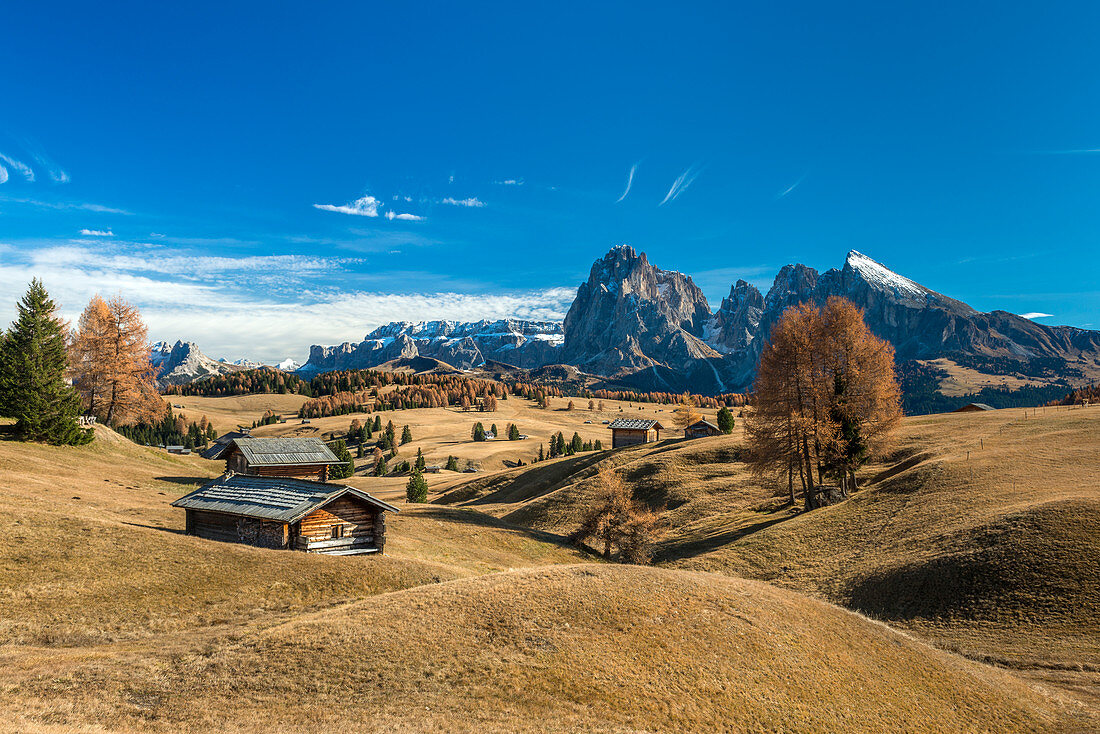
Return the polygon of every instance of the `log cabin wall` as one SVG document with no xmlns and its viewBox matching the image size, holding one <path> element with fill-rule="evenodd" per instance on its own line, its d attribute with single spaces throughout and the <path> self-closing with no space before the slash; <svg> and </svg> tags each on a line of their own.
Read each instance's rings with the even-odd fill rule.
<svg viewBox="0 0 1100 734">
<path fill-rule="evenodd" d="M 229 514 L 188 509 L 186 513 L 186 530 L 187 534 L 207 539 L 244 544 L 266 548 L 286 548 L 289 544 L 289 527 L 287 523 L 243 517 Z"/>
<path fill-rule="evenodd" d="M 327 465 L 287 465 L 281 466 L 247 467 L 241 472 L 262 476 L 287 477 L 305 479 L 322 482 L 327 481 Z"/>
<path fill-rule="evenodd" d="M 300 538 L 323 539 L 338 537 L 351 537 L 365 540 L 371 538 L 380 546 L 379 530 L 384 535 L 384 524 L 379 527 L 378 521 L 384 513 L 353 497 L 343 496 L 316 510 L 305 517 L 297 524 L 296 533 Z M 334 535 L 335 528 L 339 528 L 338 535 Z"/>
<path fill-rule="evenodd" d="M 235 447 L 230 448 L 225 458 L 226 462 L 226 470 L 236 473 L 264 476 L 272 476 L 298 478 L 324 482 L 327 481 L 328 465 L 324 464 L 295 464 L 255 467 L 249 465 L 243 453 Z"/>
<path fill-rule="evenodd" d="M 649 442 L 650 438 L 650 431 L 646 430 L 632 429 L 623 429 L 617 428 L 612 430 L 612 448 L 617 448 L 625 446 L 635 445 Z"/>
</svg>

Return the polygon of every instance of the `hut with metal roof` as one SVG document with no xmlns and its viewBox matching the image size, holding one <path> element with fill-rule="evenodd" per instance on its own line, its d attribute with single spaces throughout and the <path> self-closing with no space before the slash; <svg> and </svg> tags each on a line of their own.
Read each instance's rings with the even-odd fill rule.
<svg viewBox="0 0 1100 734">
<path fill-rule="evenodd" d="M 657 420 L 649 419 L 624 419 L 620 418 L 613 421 L 608 427 L 612 432 L 612 448 L 641 444 L 660 439 L 660 431 L 665 429 Z"/>
<path fill-rule="evenodd" d="M 295 477 L 323 482 L 328 479 L 328 466 L 342 463 L 319 437 L 299 437 L 261 438 L 248 436 L 234 439 L 219 456 L 226 461 L 226 471 L 266 476 Z"/>
<path fill-rule="evenodd" d="M 717 425 L 704 419 L 702 419 L 684 428 L 686 438 L 697 438 L 720 435 L 721 431 Z"/>
<path fill-rule="evenodd" d="M 247 475 L 228 472 L 171 504 L 185 510 L 187 534 L 209 539 L 268 548 L 296 550 L 337 555 L 382 553 L 385 545 L 385 511 L 398 512 L 397 508 L 361 490 L 346 486 L 293 478 Z"/>
<path fill-rule="evenodd" d="M 964 412 L 974 412 L 990 411 L 997 410 L 988 404 L 972 402 L 957 409 L 951 412 L 961 413 Z"/>
</svg>

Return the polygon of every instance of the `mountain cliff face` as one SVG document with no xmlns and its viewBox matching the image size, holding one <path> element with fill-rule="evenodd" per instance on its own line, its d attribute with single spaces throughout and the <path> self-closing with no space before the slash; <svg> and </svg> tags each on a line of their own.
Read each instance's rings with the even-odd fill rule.
<svg viewBox="0 0 1100 734">
<path fill-rule="evenodd" d="M 966 304 L 926 288 L 858 252 L 850 251 L 843 267 L 822 273 L 798 263 L 782 267 L 766 295 L 740 279 L 713 315 L 702 292 L 687 275 L 654 267 L 643 254 L 628 246 L 618 246 L 593 264 L 588 279 L 580 285 L 563 324 L 516 321 L 390 323 L 375 330 L 362 343 L 313 348 L 302 373 L 375 366 L 394 359 L 428 355 L 466 370 L 491 360 L 529 369 L 561 363 L 634 389 L 712 393 L 750 389 L 757 360 L 771 330 L 786 309 L 801 302 L 823 303 L 831 296 L 843 296 L 862 308 L 871 331 L 894 344 L 899 361 L 945 357 L 1020 360 L 1043 358 L 1093 365 L 1100 372 L 1100 332 L 1067 327 L 1049 327 L 1003 311 L 980 313 Z"/>
<path fill-rule="evenodd" d="M 229 363 L 212 359 L 202 353 L 194 343 L 190 342 L 177 341 L 173 346 L 165 342 L 159 342 L 151 348 L 150 359 L 157 373 L 157 381 L 159 385 L 164 386 L 189 383 L 211 375 L 219 375 L 249 369 L 249 365 Z"/>
<path fill-rule="evenodd" d="M 394 359 L 408 359 L 420 356 L 438 359 L 461 369 L 469 369 L 490 360 L 502 362 L 525 368 L 532 368 L 555 362 L 563 339 L 562 325 L 557 323 L 514 320 L 483 321 L 474 322 L 435 321 L 423 322 L 394 322 L 378 327 L 357 344 L 347 343 L 334 347 L 312 346 L 308 362 L 298 370 L 308 374 L 336 370 L 372 368 Z"/>
<path fill-rule="evenodd" d="M 670 390 L 697 379 L 696 373 L 707 370 L 705 360 L 720 360 L 721 355 L 703 340 L 704 331 L 712 316 L 705 296 L 689 277 L 677 272 L 660 270 L 649 263 L 645 255 L 636 253 L 633 248 L 623 245 L 615 248 L 593 265 L 588 280 L 581 285 L 563 324 L 565 337 L 560 360 L 591 373 L 634 382 L 649 389 Z"/>
</svg>

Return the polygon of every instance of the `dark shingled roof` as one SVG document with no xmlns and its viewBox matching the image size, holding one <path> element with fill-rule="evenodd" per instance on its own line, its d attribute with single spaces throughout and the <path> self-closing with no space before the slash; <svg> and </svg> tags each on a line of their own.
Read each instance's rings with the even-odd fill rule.
<svg viewBox="0 0 1100 734">
<path fill-rule="evenodd" d="M 175 501 L 172 505 L 179 508 L 218 512 L 282 522 L 295 522 L 316 509 L 346 494 L 351 494 L 381 509 L 398 512 L 397 508 L 360 490 L 347 486 L 290 478 L 235 474 L 230 472 L 218 477 L 197 490 Z"/>
<path fill-rule="evenodd" d="M 221 459 L 223 453 L 232 443 L 235 439 L 249 436 L 248 432 L 232 431 L 219 436 L 208 448 L 201 452 L 202 458 L 214 460 Z"/>
<path fill-rule="evenodd" d="M 974 402 L 976 403 L 970 403 L 952 412 L 983 411 L 992 411 L 996 409 L 987 404 Z"/>
<path fill-rule="evenodd" d="M 620 418 L 613 421 L 608 427 L 612 429 L 639 430 L 650 430 L 655 428 L 661 430 L 665 429 L 657 420 L 649 419 L 624 419 Z"/>
<path fill-rule="evenodd" d="M 321 439 L 316 437 L 294 438 L 266 438 L 245 437 L 234 439 L 233 444 L 239 448 L 250 466 L 310 465 L 315 464 L 337 464 L 342 463 Z"/>
<path fill-rule="evenodd" d="M 693 428 L 699 426 L 706 426 L 711 428 L 715 430 L 720 430 L 718 426 L 711 422 L 704 419 L 695 422 L 686 428 Z"/>
</svg>

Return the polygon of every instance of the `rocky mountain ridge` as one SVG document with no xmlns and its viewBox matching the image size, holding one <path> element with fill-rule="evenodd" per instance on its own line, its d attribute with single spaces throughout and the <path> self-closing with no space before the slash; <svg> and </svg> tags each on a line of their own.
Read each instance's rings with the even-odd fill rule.
<svg viewBox="0 0 1100 734">
<path fill-rule="evenodd" d="M 484 320 L 475 322 L 438 321 L 414 322 L 393 322 L 375 328 L 359 343 L 346 343 L 332 347 L 312 346 L 309 359 L 298 372 L 306 374 L 345 369 L 372 368 L 393 360 L 428 357 L 442 361 L 461 369 L 469 369 L 490 360 L 505 362 L 519 367 L 532 368 L 554 362 L 564 337 L 563 325 L 555 322 L 512 320 Z"/>
<path fill-rule="evenodd" d="M 823 303 L 831 296 L 844 296 L 863 309 L 870 329 L 896 346 L 898 362 L 952 357 L 1008 364 L 1044 359 L 1064 363 L 1071 372 L 1082 365 L 1100 375 L 1100 332 L 1064 326 L 1047 326 L 1004 311 L 981 313 L 965 303 L 928 289 L 855 250 L 848 253 L 843 267 L 822 272 L 798 263 L 782 267 L 767 294 L 739 279 L 714 313 L 702 292 L 687 274 L 655 268 L 645 255 L 626 245 L 615 247 L 593 264 L 587 280 L 581 284 L 563 323 L 507 321 L 390 323 L 373 330 L 363 342 L 332 347 L 314 346 L 302 373 L 371 367 L 391 360 L 428 356 L 467 370 L 490 361 L 531 369 L 560 363 L 606 379 L 611 384 L 649 390 L 713 393 L 750 389 L 755 366 L 768 333 L 787 308 L 801 302 Z"/>
</svg>

